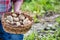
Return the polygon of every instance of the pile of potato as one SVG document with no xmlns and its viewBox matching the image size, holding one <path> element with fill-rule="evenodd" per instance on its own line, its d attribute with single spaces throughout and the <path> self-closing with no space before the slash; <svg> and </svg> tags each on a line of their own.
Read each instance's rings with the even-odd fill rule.
<svg viewBox="0 0 60 40">
<path fill-rule="evenodd" d="M 25 17 L 22 13 L 18 15 L 17 13 L 13 13 L 10 15 L 6 15 L 5 20 L 6 23 L 17 26 L 17 27 L 21 25 L 25 25 L 31 23 L 31 22 L 28 17 Z"/>
</svg>

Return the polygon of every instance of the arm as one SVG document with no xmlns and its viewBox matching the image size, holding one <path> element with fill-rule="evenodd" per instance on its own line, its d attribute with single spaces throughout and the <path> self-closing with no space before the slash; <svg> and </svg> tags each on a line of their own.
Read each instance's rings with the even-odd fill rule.
<svg viewBox="0 0 60 40">
<path fill-rule="evenodd" d="M 16 0 L 18 1 L 13 1 L 14 5 L 14 10 L 15 12 L 19 12 L 20 10 L 20 8 L 23 2 L 23 0 Z"/>
</svg>

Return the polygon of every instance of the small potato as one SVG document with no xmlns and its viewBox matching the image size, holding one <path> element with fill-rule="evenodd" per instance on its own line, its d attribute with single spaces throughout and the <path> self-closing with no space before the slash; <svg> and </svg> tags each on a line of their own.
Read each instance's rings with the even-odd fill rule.
<svg viewBox="0 0 60 40">
<path fill-rule="evenodd" d="M 13 20 L 12 22 L 9 23 L 14 24 Z"/>
<path fill-rule="evenodd" d="M 26 18 L 23 22 L 23 24 L 28 24 L 28 18 Z"/>
<path fill-rule="evenodd" d="M 25 20 L 29 20 L 27 17 Z"/>
<path fill-rule="evenodd" d="M 17 14 L 13 13 L 12 15 L 13 17 L 17 17 Z"/>
<path fill-rule="evenodd" d="M 4 18 L 5 21 L 7 18 Z"/>
<path fill-rule="evenodd" d="M 18 18 L 14 17 L 13 20 L 15 21 L 19 21 L 19 18 L 17 17 Z"/>
<path fill-rule="evenodd" d="M 20 21 L 21 25 L 23 25 L 23 21 Z"/>
<path fill-rule="evenodd" d="M 20 22 L 16 22 L 16 25 L 19 26 L 21 25 Z"/>
<path fill-rule="evenodd" d="M 28 20 L 28 24 L 31 24 L 31 22 L 32 21 Z"/>
<path fill-rule="evenodd" d="M 21 20 L 20 23 L 23 23 Z"/>
<path fill-rule="evenodd" d="M 19 19 L 24 20 L 25 19 L 24 15 L 19 15 Z"/>
<path fill-rule="evenodd" d="M 13 18 L 10 14 L 8 17 L 7 15 L 7 20 L 12 21 L 13 21 Z"/>
<path fill-rule="evenodd" d="M 10 23 L 10 21 L 8 20 L 5 21 L 8 23 Z"/>
</svg>

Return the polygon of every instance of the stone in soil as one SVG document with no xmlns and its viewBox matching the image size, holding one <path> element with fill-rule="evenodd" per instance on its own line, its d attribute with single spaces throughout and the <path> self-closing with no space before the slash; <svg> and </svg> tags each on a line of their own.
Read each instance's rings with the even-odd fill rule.
<svg viewBox="0 0 60 40">
<path fill-rule="evenodd" d="M 48 34 L 46 33 L 55 34 L 53 33 L 57 30 L 54 29 L 55 28 L 57 27 L 53 26 L 58 24 L 55 22 L 51 23 L 53 22 L 48 23 L 50 22 L 46 23 L 46 21 L 44 24 L 38 23 L 33 24 L 31 29 L 30 30 L 30 31 L 34 31 L 38 33 L 39 37 L 41 37 L 41 34 L 44 35 Z M 43 32 L 40 31 L 44 30 L 44 28 L 47 28 L 45 30 L 48 30 Z M 49 28 L 52 27 L 53 28 L 53 30 Z M 49 30 L 50 30 L 50 31 L 49 32 Z"/>
</svg>

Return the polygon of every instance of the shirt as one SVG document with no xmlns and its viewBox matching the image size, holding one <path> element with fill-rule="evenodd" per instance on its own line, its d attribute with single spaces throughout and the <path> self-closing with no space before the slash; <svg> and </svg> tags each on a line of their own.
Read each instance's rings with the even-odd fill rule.
<svg viewBox="0 0 60 40">
<path fill-rule="evenodd" d="M 0 12 L 8 12 L 12 6 L 11 4 L 12 4 L 11 0 L 0 0 Z"/>
<path fill-rule="evenodd" d="M 12 8 L 12 1 L 13 1 L 14 4 L 16 1 L 20 2 L 18 1 L 22 1 L 20 0 L 0 0 L 0 20 L 1 18 L 3 13 L 6 12 L 10 12 Z"/>
<path fill-rule="evenodd" d="M 7 12 L 11 11 L 12 7 L 12 1 L 13 1 L 14 4 L 16 1 L 20 1 L 22 0 L 0 0 L 0 15 L 4 13 L 5 12 Z"/>
</svg>

